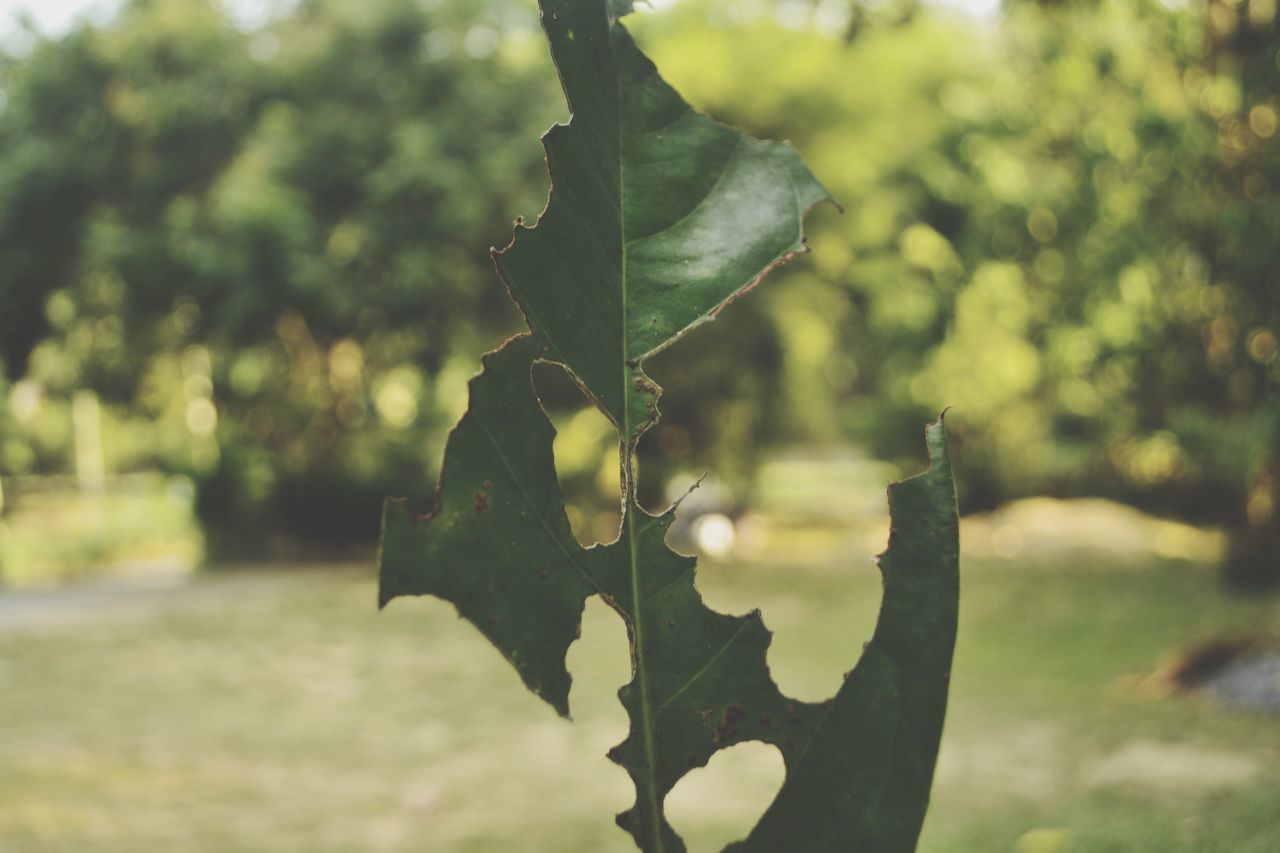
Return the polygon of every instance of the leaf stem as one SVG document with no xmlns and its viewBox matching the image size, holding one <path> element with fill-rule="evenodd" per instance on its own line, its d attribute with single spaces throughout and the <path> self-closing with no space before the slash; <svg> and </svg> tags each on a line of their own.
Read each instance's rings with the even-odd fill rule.
<svg viewBox="0 0 1280 853">
<path fill-rule="evenodd" d="M 664 846 L 661 828 L 661 813 L 655 778 L 656 768 L 651 700 L 646 663 L 644 659 L 644 635 L 637 535 L 635 519 L 639 506 L 636 494 L 633 431 L 629 401 L 632 378 L 629 360 L 627 274 L 626 188 L 622 125 L 620 119 L 618 130 L 618 155 L 620 266 L 622 366 L 622 439 L 623 511 L 629 548 L 629 571 L 632 602 L 631 613 L 634 667 L 640 702 L 642 737 L 646 764 L 643 791 L 646 800 L 653 853 L 662 853 Z M 621 89 L 619 75 L 615 73 L 613 83 Z M 621 103 L 620 91 L 616 100 Z"/>
</svg>

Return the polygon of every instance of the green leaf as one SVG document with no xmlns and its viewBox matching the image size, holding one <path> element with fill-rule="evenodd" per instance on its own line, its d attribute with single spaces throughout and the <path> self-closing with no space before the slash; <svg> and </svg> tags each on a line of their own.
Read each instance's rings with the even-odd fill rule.
<svg viewBox="0 0 1280 853">
<path fill-rule="evenodd" d="M 694 326 L 715 316 L 725 304 L 776 266 L 805 249 L 801 222 L 807 209 L 829 197 L 789 144 L 752 140 L 693 111 L 660 76 L 609 11 L 631 6 L 594 0 L 542 0 L 542 20 L 573 116 L 571 122 L 554 126 L 543 138 L 553 188 L 548 205 L 533 228 L 518 225 L 512 244 L 495 255 L 500 274 L 550 359 L 565 365 L 631 442 L 656 419 L 657 388 L 643 373 L 640 363 Z"/>
<path fill-rule="evenodd" d="M 384 605 L 396 596 L 431 594 L 453 602 L 461 615 L 477 626 L 514 665 L 529 688 L 567 717 L 570 679 L 564 664 L 568 646 L 577 638 L 585 597 L 601 589 L 592 579 L 588 558 L 571 531 L 554 466 L 552 447 L 554 432 L 532 388 L 530 368 L 538 347 L 528 335 L 513 338 L 501 350 L 484 356 L 484 372 L 472 381 L 469 408 L 449 438 L 440 479 L 440 498 L 431 516 L 417 517 L 403 501 L 389 501 L 385 510 L 381 551 L 380 603 Z"/>
<path fill-rule="evenodd" d="M 636 437 L 656 418 L 657 388 L 641 372 L 643 359 L 708 317 L 775 266 L 803 249 L 802 215 L 826 194 L 788 146 L 755 142 L 692 112 L 657 75 L 615 18 L 631 5 L 613 0 L 544 0 L 544 23 L 574 116 L 545 137 L 554 190 L 535 229 L 519 228 L 513 244 L 497 256 L 499 270 L 533 330 L 485 357 L 483 372 L 472 381 L 469 408 L 447 442 L 438 506 L 421 517 L 402 502 L 389 502 L 384 517 L 380 599 L 427 594 L 447 599 L 506 655 L 529 688 L 567 716 L 570 679 L 564 663 L 587 597 L 597 593 L 625 620 L 631 640 L 633 678 L 618 692 L 631 720 L 629 736 L 609 753 L 633 778 L 637 802 L 617 819 L 646 852 L 685 849 L 663 815 L 663 800 L 679 779 L 721 749 L 749 739 L 775 744 L 788 771 L 779 795 L 738 850 L 911 851 L 923 820 L 943 719 L 956 621 L 958 562 L 955 498 L 941 421 L 927 429 L 931 471 L 890 489 L 894 527 L 884 560 L 885 597 L 874 637 L 832 701 L 808 704 L 784 697 L 770 678 L 765 655 L 771 638 L 758 612 L 733 617 L 707 609 L 694 585 L 694 560 L 667 549 L 664 539 L 677 507 L 655 517 L 637 505 L 631 458 Z M 616 542 L 583 549 L 572 535 L 554 468 L 552 428 L 533 389 L 531 366 L 540 359 L 564 365 L 620 429 L 625 516 Z"/>
<path fill-rule="evenodd" d="M 529 370 L 541 352 L 527 334 L 486 356 L 484 372 L 472 382 L 470 408 L 449 439 L 439 505 L 431 517 L 416 517 L 401 501 L 387 504 L 382 557 L 382 602 L 407 594 L 432 594 L 450 601 L 509 658 L 529 688 L 567 715 L 569 684 L 564 655 L 576 638 L 585 597 L 597 593 L 626 619 L 632 639 L 635 677 L 619 694 L 632 719 L 631 734 L 610 755 L 632 774 L 638 803 L 619 819 L 644 850 L 682 850 L 682 845 L 662 816 L 661 801 L 686 771 L 705 764 L 717 750 L 749 739 L 778 745 L 788 772 L 779 795 L 740 850 L 790 850 L 786 840 L 803 840 L 805 850 L 911 851 L 923 817 L 945 708 L 950 660 L 956 627 L 958 543 L 954 493 L 941 421 L 927 428 L 931 471 L 890 488 L 894 527 L 882 561 L 886 588 L 879 624 L 861 659 L 832 700 L 814 705 L 783 697 L 769 677 L 765 656 L 770 637 L 757 611 L 738 618 L 706 609 L 694 587 L 694 560 L 670 552 L 663 540 L 676 508 L 654 518 L 633 504 L 619 541 L 583 550 L 571 533 L 553 467 L 553 430 L 538 402 Z"/>
<path fill-rule="evenodd" d="M 770 637 L 757 612 L 733 617 L 706 609 L 694 587 L 694 560 L 670 552 L 663 540 L 676 508 L 654 518 L 633 503 L 620 540 L 584 550 L 572 535 L 553 471 L 552 430 L 533 389 L 530 368 L 539 351 L 532 337 L 522 335 L 486 357 L 484 372 L 472 382 L 470 408 L 449 439 L 439 506 L 433 515 L 419 518 L 400 501 L 387 504 L 382 557 L 382 602 L 407 594 L 432 594 L 450 601 L 507 656 L 530 689 L 567 715 L 569 684 L 564 655 L 577 636 L 585 597 L 597 593 L 626 619 L 632 641 L 634 679 L 619 692 L 633 722 L 628 738 L 609 755 L 629 771 L 638 792 L 636 805 L 618 818 L 644 850 L 684 850 L 662 814 L 662 800 L 684 773 L 706 763 L 717 750 L 750 739 L 776 744 L 784 758 L 788 776 L 774 802 L 740 849 L 767 851 L 789 849 L 892 852 L 912 850 L 923 818 L 942 725 L 956 624 L 958 545 L 954 493 L 941 421 L 927 428 L 931 471 L 890 488 L 894 528 L 883 561 L 885 593 L 879 624 L 859 663 L 831 701 L 806 704 L 783 697 L 769 677 L 765 656 Z"/>
<path fill-rule="evenodd" d="M 749 851 L 792 849 L 786 840 L 805 836 L 804 850 L 891 853 L 914 850 L 925 812 L 943 726 L 957 625 L 959 590 L 958 510 L 942 419 L 925 428 L 930 464 L 929 471 L 888 488 L 892 523 L 888 550 L 878 559 L 884 578 L 884 595 L 877 626 L 858 663 L 824 711 L 800 758 L 792 759 L 784 748 L 788 774 L 778 796 L 744 843 L 729 849 Z"/>
</svg>

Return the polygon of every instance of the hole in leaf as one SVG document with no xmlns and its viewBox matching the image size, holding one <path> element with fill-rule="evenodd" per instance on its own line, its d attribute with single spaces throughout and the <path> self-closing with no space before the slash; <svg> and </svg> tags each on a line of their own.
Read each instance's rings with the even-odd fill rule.
<svg viewBox="0 0 1280 853">
<path fill-rule="evenodd" d="M 631 679 L 630 647 L 625 625 L 619 615 L 597 595 L 587 598 L 583 614 L 581 636 L 570 646 L 567 657 L 567 666 L 573 678 L 570 699 L 571 713 L 582 728 L 599 725 L 607 727 L 605 751 L 626 737 L 628 730 L 627 715 L 617 695 L 617 690 Z"/>
<path fill-rule="evenodd" d="M 564 369 L 556 365 L 539 363 L 534 366 L 534 380 L 538 395 L 556 430 L 553 450 L 558 477 L 566 502 L 566 512 L 576 538 L 584 546 L 614 541 L 619 534 L 621 494 L 618 433 L 610 421 L 585 395 Z"/>
<path fill-rule="evenodd" d="M 854 668 L 873 634 L 882 598 L 881 574 L 869 559 L 864 566 L 856 564 L 863 559 L 860 555 L 847 564 L 816 578 L 804 578 L 790 588 L 789 594 L 781 594 L 763 611 L 766 622 L 775 632 L 767 657 L 771 675 L 784 694 L 803 701 L 823 701 L 834 697 L 848 672 Z M 805 586 L 810 592 L 800 592 L 796 586 Z"/>
<path fill-rule="evenodd" d="M 614 831 L 611 815 L 629 808 L 634 800 L 634 790 L 625 772 L 606 757 L 609 750 L 627 737 L 629 726 L 627 714 L 617 695 L 617 690 L 631 678 L 630 647 L 625 625 L 619 616 L 596 595 L 586 600 L 580 638 L 571 645 L 567 657 L 567 666 L 572 676 L 570 703 L 575 739 L 594 760 L 588 774 L 580 778 L 589 779 L 592 800 L 607 804 L 597 811 L 606 835 Z"/>
<path fill-rule="evenodd" d="M 872 637 L 882 597 L 881 573 L 868 555 L 850 552 L 819 562 L 699 561 L 695 582 L 707 606 L 724 613 L 742 614 L 758 607 L 773 638 L 766 657 L 772 678 L 786 696 L 805 701 L 823 701 L 834 696 L 848 672 L 858 663 L 864 645 Z"/>
<path fill-rule="evenodd" d="M 784 780 L 785 770 L 782 756 L 775 747 L 759 742 L 745 742 L 717 752 L 706 767 L 694 769 L 681 779 L 665 800 L 665 810 L 669 821 L 686 842 L 690 851 L 719 851 L 728 844 L 745 837 L 775 797 Z"/>
<path fill-rule="evenodd" d="M 807 450 L 776 456 L 760 468 L 751 507 L 733 517 L 736 543 L 728 559 L 699 561 L 697 584 L 710 608 L 739 615 L 758 606 L 774 637 L 767 660 L 775 681 L 786 695 L 806 701 L 820 701 L 832 697 L 872 636 L 883 593 L 881 575 L 872 557 L 885 548 L 887 528 L 886 483 L 898 476 L 896 471 L 852 452 Z"/>
<path fill-rule="evenodd" d="M 872 543 L 868 535 L 885 527 L 885 486 L 898 472 L 853 452 L 804 449 L 791 457 L 760 450 L 769 445 L 768 424 L 785 421 L 787 392 L 767 377 L 780 375 L 773 360 L 780 357 L 775 333 L 755 307 L 754 296 L 734 303 L 735 318 L 754 330 L 751 335 L 739 336 L 740 325 L 714 323 L 701 328 L 645 363 L 647 373 L 665 389 L 660 402 L 663 418 L 640 442 L 641 498 L 647 507 L 664 508 L 707 470 L 711 475 L 681 505 L 667 542 L 675 551 L 700 554 L 696 584 L 710 608 L 740 615 L 758 607 L 774 637 L 767 660 L 774 680 L 786 695 L 808 702 L 832 698 L 872 635 L 882 596 L 881 576 L 872 558 L 883 549 L 884 538 Z M 705 364 L 707 373 L 686 368 Z"/>
<path fill-rule="evenodd" d="M 783 361 L 785 337 L 819 340 L 823 318 L 839 315 L 840 306 L 823 303 L 819 311 L 770 294 L 787 290 L 772 282 L 761 294 L 752 293 L 728 306 L 733 322 L 705 324 L 644 363 L 646 373 L 665 389 L 659 403 L 663 419 L 640 440 L 640 497 L 645 506 L 661 510 L 705 472 L 712 474 L 680 507 L 668 541 L 673 550 L 706 555 L 698 563 L 697 585 L 710 608 L 738 615 L 759 607 L 774 637 L 767 659 L 775 681 L 786 695 L 811 702 L 832 698 L 871 637 L 882 597 L 881 575 L 871 558 L 883 548 L 883 536 L 871 545 L 868 534 L 885 526 L 885 486 L 898 472 L 852 451 L 813 451 L 816 441 L 798 451 L 797 458 L 772 459 L 781 426 L 835 424 L 834 413 L 813 414 L 822 400 L 837 399 L 826 365 L 789 365 Z M 797 423 L 796 401 L 809 407 Z"/>
<path fill-rule="evenodd" d="M 782 351 L 774 324 L 754 293 L 726 308 L 734 315 L 731 323 L 712 322 L 701 326 L 645 362 L 644 371 L 664 389 L 659 404 L 662 419 L 642 436 L 637 450 L 640 466 L 639 494 L 642 505 L 653 511 L 661 511 L 703 473 L 710 472 L 727 493 L 729 516 L 749 494 L 760 450 L 776 437 L 774 430 L 792 416 L 787 407 L 788 396 L 783 385 Z"/>
</svg>

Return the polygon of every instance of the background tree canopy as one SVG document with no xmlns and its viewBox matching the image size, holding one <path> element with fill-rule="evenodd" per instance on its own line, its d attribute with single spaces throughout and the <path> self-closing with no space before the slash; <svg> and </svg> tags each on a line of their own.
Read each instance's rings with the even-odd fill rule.
<svg viewBox="0 0 1280 853">
<path fill-rule="evenodd" d="M 666 389 L 663 424 L 640 447 L 649 483 L 708 467 L 745 493 L 761 451 L 784 444 L 856 442 L 891 460 L 916 451 L 919 425 L 952 404 L 962 502 L 970 510 L 1028 494 L 1105 495 L 1231 529 L 1235 545 L 1227 568 L 1237 580 L 1276 579 L 1280 523 L 1280 227 L 1275 0 L 1162 5 L 1148 0 L 1008 4 L 997 20 L 975 21 L 918 5 L 687 0 L 662 13 L 636 16 L 637 37 L 696 106 L 761 136 L 789 135 L 848 212 L 813 217 L 815 255 L 778 273 L 786 279 L 733 305 L 734 323 L 713 326 L 653 361 L 651 373 Z M 109 469 L 183 472 L 198 485 L 197 507 L 217 549 L 254 548 L 278 532 L 331 542 L 372 539 L 384 494 L 403 494 L 427 506 L 446 431 L 459 412 L 476 355 L 519 325 L 488 263 L 488 246 L 506 244 L 513 211 L 532 219 L 544 204 L 548 184 L 536 134 L 563 117 L 531 1 L 310 2 L 254 31 L 240 30 L 210 1 L 134 0 L 110 23 L 37 43 L 0 64 L 0 476 L 69 471 L 73 449 L 69 409 L 79 388 L 102 395 Z M 573 387 L 547 375 L 547 398 L 562 408 L 563 470 L 570 489 L 608 494 L 613 448 Z"/>
</svg>

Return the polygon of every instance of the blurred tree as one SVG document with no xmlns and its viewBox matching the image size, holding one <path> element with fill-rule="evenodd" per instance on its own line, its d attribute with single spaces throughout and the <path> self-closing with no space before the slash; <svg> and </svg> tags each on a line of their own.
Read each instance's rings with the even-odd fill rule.
<svg viewBox="0 0 1280 853">
<path fill-rule="evenodd" d="M 696 103 L 762 134 L 785 127 L 849 212 L 814 236 L 816 255 L 766 294 L 779 340 L 793 426 L 809 438 L 830 438 L 833 424 L 891 457 L 906 453 L 920 423 L 943 406 L 954 405 L 963 505 L 972 510 L 1028 493 L 1103 494 L 1225 526 L 1233 533 L 1230 580 L 1278 580 L 1276 508 L 1280 311 L 1277 307 L 1275 164 L 1276 50 L 1274 3 L 1173 11 L 1157 3 L 1012 4 L 1001 21 L 963 23 L 924 13 L 890 18 L 826 3 L 733 4 L 711 0 L 681 6 L 682 14 L 654 21 L 648 33 L 659 60 Z M 773 82 L 767 95 L 749 83 L 757 67 L 769 67 Z"/>
<path fill-rule="evenodd" d="M 1206 13 L 1207 57 L 1203 68 L 1210 81 L 1200 104 L 1214 122 L 1216 135 L 1212 168 L 1194 226 L 1200 254 L 1208 258 L 1211 278 L 1220 290 L 1213 317 L 1198 328 L 1182 330 L 1194 343 L 1196 331 L 1204 353 L 1202 381 L 1186 393 L 1189 405 L 1179 413 L 1198 460 L 1213 468 L 1216 490 L 1225 500 L 1220 510 L 1234 535 L 1226 569 L 1230 580 L 1243 585 L 1280 585 L 1280 401 L 1280 216 L 1280 151 L 1275 140 L 1280 114 L 1280 29 L 1275 0 L 1245 0 L 1233 3 L 1210 0 Z M 1204 413 L 1218 412 L 1218 424 Z"/>
<path fill-rule="evenodd" d="M 707 468 L 745 489 L 759 450 L 778 442 L 859 440 L 891 459 L 915 452 L 920 424 L 952 404 L 963 505 L 971 510 L 1024 494 L 1103 494 L 1231 528 L 1230 578 L 1259 583 L 1280 575 L 1280 318 L 1276 26 L 1273 0 L 1171 9 L 1153 0 L 1010 4 L 999 21 L 960 20 L 909 0 L 874 5 L 832 0 L 685 0 L 664 14 L 635 16 L 637 35 L 693 103 L 760 136 L 790 135 L 848 212 L 813 216 L 815 253 L 731 308 L 735 324 L 703 328 L 653 361 L 665 418 L 640 446 L 648 486 Z M 79 31 L 0 62 L 0 351 L 11 385 L 1 403 L 0 474 L 66 468 L 68 400 L 76 387 L 95 388 L 108 403 L 108 452 L 116 469 L 158 466 L 193 476 L 215 544 L 256 543 L 274 529 L 339 539 L 372 535 L 382 494 L 403 493 L 426 505 L 447 427 L 460 411 L 475 356 L 519 325 L 491 272 L 486 248 L 508 242 L 506 220 L 541 209 L 548 180 L 533 134 L 563 116 L 530 0 L 304 2 L 293 15 L 249 33 L 234 29 L 212 1 L 134 0 L 112 25 Z M 616 468 L 606 430 L 573 415 L 575 478 L 588 491 Z M 585 405 L 571 383 L 559 382 L 543 399 L 565 411 Z"/>
<path fill-rule="evenodd" d="M 5 362 L 35 400 L 3 463 L 10 470 L 57 469 L 58 452 L 40 454 L 41 411 L 48 415 L 77 387 L 94 387 L 113 405 L 112 458 L 116 469 L 158 465 L 193 475 L 199 486 L 198 506 L 218 545 L 252 544 L 279 526 L 306 537 L 372 538 L 385 493 L 409 493 L 426 503 L 445 426 L 465 393 L 465 364 L 517 325 L 487 262 L 487 248 L 508 240 L 502 221 L 540 209 L 547 181 L 534 136 L 554 118 L 554 80 L 544 72 L 534 10 L 517 0 L 476 3 L 306 3 L 296 15 L 253 33 L 236 31 L 215 3 L 134 0 L 110 26 L 39 43 L 29 57 L 5 61 L 0 119 L 0 320 Z M 485 328 L 455 323 L 456 313 L 489 318 Z"/>
</svg>

